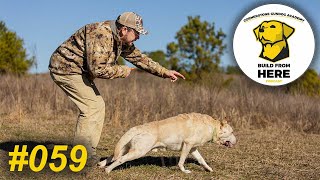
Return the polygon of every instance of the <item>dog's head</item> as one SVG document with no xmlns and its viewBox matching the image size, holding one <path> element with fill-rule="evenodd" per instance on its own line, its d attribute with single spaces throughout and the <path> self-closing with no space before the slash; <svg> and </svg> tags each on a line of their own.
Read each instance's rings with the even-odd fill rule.
<svg viewBox="0 0 320 180">
<path fill-rule="evenodd" d="M 272 20 L 270 21 L 265 21 L 263 22 L 258 26 L 254 29 L 254 33 L 256 37 L 256 39 L 262 43 L 263 45 L 268 44 L 273 44 L 280 41 L 287 39 L 293 34 L 294 30 L 295 29 L 285 23 L 278 21 Z"/>
<path fill-rule="evenodd" d="M 234 134 L 233 135 L 233 130 L 231 126 L 228 124 L 226 120 L 222 120 L 220 124 L 220 130 L 217 136 L 217 142 L 222 145 L 225 145 L 227 147 L 231 147 L 235 145 L 236 143 L 236 138 Z"/>
</svg>

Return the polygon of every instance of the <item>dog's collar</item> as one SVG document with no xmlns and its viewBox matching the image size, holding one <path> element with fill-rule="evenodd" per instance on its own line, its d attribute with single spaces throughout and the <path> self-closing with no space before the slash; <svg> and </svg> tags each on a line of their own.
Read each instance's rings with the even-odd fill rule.
<svg viewBox="0 0 320 180">
<path fill-rule="evenodd" d="M 212 128 L 213 132 L 212 133 L 212 138 L 211 142 L 216 143 L 218 140 L 218 132 L 217 128 L 213 127 Z"/>
</svg>

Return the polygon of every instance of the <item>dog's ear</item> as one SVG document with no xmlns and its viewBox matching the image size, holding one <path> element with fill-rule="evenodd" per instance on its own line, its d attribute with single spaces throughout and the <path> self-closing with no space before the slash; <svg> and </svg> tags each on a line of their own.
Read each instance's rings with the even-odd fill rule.
<svg viewBox="0 0 320 180">
<path fill-rule="evenodd" d="M 258 26 L 253 30 L 257 41 L 258 39 L 259 41 L 259 30 L 261 26 L 261 24 Z"/>
<path fill-rule="evenodd" d="M 221 126 L 221 127 L 227 125 L 229 123 L 225 120 L 223 120 L 220 122 Z"/>
<path fill-rule="evenodd" d="M 290 26 L 285 23 L 282 23 L 283 29 L 283 34 L 287 40 L 287 38 L 288 38 L 294 33 L 295 29 L 294 28 Z"/>
</svg>

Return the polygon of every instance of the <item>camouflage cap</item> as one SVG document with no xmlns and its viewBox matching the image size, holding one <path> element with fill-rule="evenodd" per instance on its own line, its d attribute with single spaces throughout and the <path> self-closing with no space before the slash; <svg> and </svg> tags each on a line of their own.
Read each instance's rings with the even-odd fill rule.
<svg viewBox="0 0 320 180">
<path fill-rule="evenodd" d="M 143 24 L 143 22 L 142 17 L 137 14 L 133 12 L 125 12 L 118 16 L 117 21 L 119 23 L 123 25 L 131 28 L 135 30 L 141 34 L 145 35 L 148 34 L 148 31 L 144 29 Z"/>
</svg>

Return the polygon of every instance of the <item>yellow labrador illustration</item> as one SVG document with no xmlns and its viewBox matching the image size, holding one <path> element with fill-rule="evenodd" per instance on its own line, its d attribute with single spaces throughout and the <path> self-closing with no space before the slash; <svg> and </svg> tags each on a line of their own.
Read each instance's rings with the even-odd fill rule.
<svg viewBox="0 0 320 180">
<path fill-rule="evenodd" d="M 124 163 L 144 156 L 145 154 L 154 149 L 161 149 L 181 151 L 180 159 L 178 165 L 181 171 L 186 173 L 190 173 L 190 171 L 184 168 L 184 162 L 190 152 L 196 160 L 207 170 L 212 172 L 212 168 L 208 166 L 204 159 L 196 148 L 207 142 L 211 141 L 231 148 L 236 142 L 236 137 L 234 136 L 232 127 L 224 120 L 220 122 L 207 115 L 195 113 L 191 113 L 189 114 L 183 114 L 160 121 L 156 121 L 133 127 L 122 136 L 116 146 L 113 157 L 107 159 L 100 162 L 98 165 L 106 170 L 107 174 L 110 172 L 116 167 Z M 112 164 L 106 167 L 105 166 L 112 162 Z"/>
<path fill-rule="evenodd" d="M 262 46 L 262 51 L 260 55 L 260 57 L 273 62 L 289 57 L 289 47 L 287 41 L 288 38 L 294 33 L 295 29 L 285 23 L 279 21 L 273 20 L 269 21 L 266 21 L 262 22 L 259 26 L 254 29 L 254 33 L 256 37 L 257 40 L 261 42 Z"/>
</svg>

